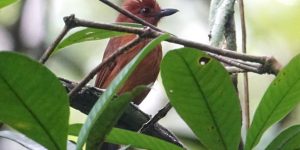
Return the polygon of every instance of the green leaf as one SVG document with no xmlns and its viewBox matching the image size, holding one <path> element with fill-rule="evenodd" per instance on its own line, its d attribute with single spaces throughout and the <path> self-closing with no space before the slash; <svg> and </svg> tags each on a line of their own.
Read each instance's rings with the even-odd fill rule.
<svg viewBox="0 0 300 150">
<path fill-rule="evenodd" d="M 182 148 L 166 141 L 164 141 L 155 137 L 149 136 L 144 134 L 138 133 L 131 131 L 118 128 L 113 128 L 106 138 L 105 141 L 110 143 L 124 145 L 129 145 L 136 148 L 146 149 L 161 150 L 171 149 L 174 150 L 178 150 L 182 149 Z M 82 124 L 71 124 L 69 128 L 69 135 L 78 136 L 79 131 L 82 126 Z"/>
<path fill-rule="evenodd" d="M 111 24 L 117 25 L 131 27 L 139 28 L 143 28 L 144 26 L 140 24 L 136 23 L 123 22 L 119 22 L 117 23 L 113 23 Z"/>
<path fill-rule="evenodd" d="M 117 144 L 125 145 L 129 145 L 137 148 L 155 150 L 168 150 L 166 149 L 173 150 L 180 150 L 184 149 L 174 144 L 159 139 L 154 137 L 143 134 L 138 133 L 127 130 L 120 129 L 118 128 L 114 128 L 107 137 L 106 140 L 107 142 Z"/>
<path fill-rule="evenodd" d="M 88 41 L 100 40 L 113 37 L 120 36 L 128 34 L 128 33 L 102 29 L 89 28 L 85 28 L 85 29 L 78 31 L 72 34 L 66 38 L 59 44 L 55 50 L 55 51 L 59 51 L 61 49 L 71 45 Z M 113 25 L 124 26 L 138 28 L 144 27 L 142 25 L 133 23 L 115 23 Z"/>
<path fill-rule="evenodd" d="M 66 91 L 54 74 L 45 67 L 37 62 L 17 53 L 5 52 L 0 52 L 0 122 L 4 122 L 32 139 L 43 145 L 49 149 L 66 149 L 69 112 L 69 103 Z"/>
<path fill-rule="evenodd" d="M 17 0 L 0 0 L 0 9 L 9 5 L 13 3 L 17 2 Z"/>
<path fill-rule="evenodd" d="M 269 150 L 291 150 L 300 149 L 300 145 L 299 141 L 300 137 L 300 125 L 295 125 L 283 131 L 280 135 L 275 138 L 272 142 L 266 149 Z"/>
<path fill-rule="evenodd" d="M 256 111 L 251 125 L 247 135 L 245 148 L 248 150 L 252 149 L 259 141 L 265 130 L 269 128 L 273 124 L 281 119 L 285 116 L 297 105 L 300 100 L 300 76 L 299 72 L 300 68 L 300 54 L 292 59 L 288 65 L 282 70 L 268 88 L 261 101 Z"/>
<path fill-rule="evenodd" d="M 173 50 L 167 53 L 162 62 L 161 67 L 161 74 L 164 87 L 171 102 L 175 109 L 204 145 L 209 149 L 227 149 L 232 150 L 237 149 L 240 141 L 241 119 L 241 113 L 239 101 L 237 94 L 228 73 L 221 64 L 201 51 L 190 48 L 180 48 L 182 49 Z"/>
<path fill-rule="evenodd" d="M 101 96 L 96 103 L 90 112 L 86 121 L 80 132 L 80 134 L 77 143 L 77 150 L 81 149 L 85 142 L 87 141 L 87 149 L 93 149 L 97 146 L 103 141 L 105 137 L 110 131 L 117 120 L 121 114 L 118 110 L 124 111 L 125 107 L 127 106 L 130 101 L 131 96 L 133 96 L 131 92 L 126 93 L 119 97 L 122 100 L 113 100 L 115 95 L 119 89 L 119 88 L 123 86 L 126 81 L 140 62 L 162 41 L 170 37 L 169 35 L 165 34 L 157 38 L 152 41 L 139 52 L 121 71 L 114 79 L 106 90 Z M 115 104 L 117 106 L 111 106 Z"/>
</svg>

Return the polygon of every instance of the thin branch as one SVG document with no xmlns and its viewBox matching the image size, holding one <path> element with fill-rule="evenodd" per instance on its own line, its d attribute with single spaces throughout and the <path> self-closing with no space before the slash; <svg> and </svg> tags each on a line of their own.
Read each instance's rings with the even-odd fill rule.
<svg viewBox="0 0 300 150">
<path fill-rule="evenodd" d="M 266 65 L 268 60 L 272 57 L 266 57 L 250 55 L 243 54 L 229 50 L 225 49 L 223 49 L 196 42 L 172 36 L 166 41 L 167 41 L 171 43 L 174 43 L 186 46 L 186 47 L 190 47 L 195 48 L 199 50 L 216 54 L 232 58 L 239 59 L 244 61 L 248 61 L 263 64 L 263 67 L 269 67 L 267 68 L 260 68 L 260 70 L 262 70 L 261 74 L 265 73 L 274 74 L 275 72 L 279 72 L 279 70 L 271 70 L 276 68 L 279 69 L 276 67 L 272 67 L 272 65 L 278 65 L 276 64 L 270 64 Z M 94 28 L 110 30 L 122 32 L 131 33 L 141 35 L 145 35 L 145 37 L 154 38 L 159 36 L 163 34 L 162 32 L 154 31 L 156 30 L 150 29 L 146 34 L 143 29 L 137 28 L 129 27 L 118 25 L 99 23 L 94 22 L 90 21 L 87 21 L 76 18 L 73 18 L 73 23 L 77 26 Z"/>
<path fill-rule="evenodd" d="M 75 15 L 71 15 L 67 17 L 64 17 L 64 19 L 65 25 L 63 29 L 59 35 L 55 40 L 46 50 L 40 59 L 39 62 L 43 64 L 46 62 L 54 51 L 57 46 L 60 42 L 71 29 L 75 27 L 72 21 L 73 19 L 74 21 Z"/>
<path fill-rule="evenodd" d="M 136 16 L 130 12 L 124 9 L 123 9 L 120 7 L 107 0 L 99 0 L 110 7 L 114 9 L 120 13 L 130 18 L 138 23 L 141 23 L 143 25 L 148 26 L 153 29 L 157 31 L 163 32 L 162 31 L 162 30 L 151 24 Z"/>
<path fill-rule="evenodd" d="M 144 124 L 140 130 L 141 133 L 145 132 L 145 130 L 147 130 L 152 126 L 158 122 L 158 121 L 164 117 L 165 117 L 172 107 L 173 106 L 169 103 L 167 103 L 157 114 L 145 124 Z"/>
<path fill-rule="evenodd" d="M 66 26 L 65 26 L 59 35 L 55 40 L 46 50 L 40 59 L 39 62 L 43 64 L 48 60 L 50 56 L 53 52 L 59 43 L 64 37 L 68 32 L 70 29 Z"/>
<path fill-rule="evenodd" d="M 104 66 L 112 62 L 120 55 L 127 51 L 131 48 L 139 43 L 142 39 L 143 38 L 137 37 L 136 38 L 122 47 L 121 47 L 112 54 L 107 58 L 104 60 L 97 66 L 87 75 L 84 78 L 76 87 L 69 92 L 69 97 L 72 97 L 94 77 L 99 71 Z"/>
<path fill-rule="evenodd" d="M 226 57 L 210 53 L 209 54 L 209 55 L 220 61 L 232 66 L 238 67 L 238 68 L 246 70 L 251 72 L 258 73 L 259 73 L 260 75 L 261 71 L 260 69 L 253 66 L 250 65 L 252 64 L 247 65 L 239 62 L 233 59 L 226 58 Z"/>
<path fill-rule="evenodd" d="M 246 129 L 248 129 L 250 125 L 250 115 L 249 98 L 249 87 L 248 74 L 246 73 L 244 73 L 244 103 L 245 121 L 245 125 Z M 246 26 L 245 21 L 244 4 L 243 0 L 239 0 L 240 18 L 241 22 L 242 40 L 242 51 L 245 55 L 247 52 L 246 48 L 247 42 Z"/>
<path fill-rule="evenodd" d="M 170 37 L 170 38 L 165 41 L 169 41 L 167 42 L 183 45 L 187 47 L 195 48 L 199 50 L 216 54 L 224 56 L 231 58 L 238 59 L 243 61 L 247 61 L 251 62 L 260 63 L 262 64 L 262 68 L 259 68 L 261 74 L 265 73 L 274 74 L 278 73 L 280 71 L 278 70 L 273 70 L 276 69 L 280 69 L 280 64 L 272 57 L 260 56 L 248 55 L 240 53 L 225 49 L 223 49 L 215 47 L 209 45 L 188 40 L 180 38 L 173 36 Z M 124 26 L 111 24 L 99 23 L 84 20 L 76 18 L 73 15 L 65 18 L 71 18 L 69 19 L 69 23 L 73 25 L 75 27 L 86 27 L 116 31 L 129 33 L 141 35 L 148 38 L 155 38 L 163 34 L 162 32 L 159 32 L 152 29 L 148 29 L 146 33 L 144 29 Z"/>
<path fill-rule="evenodd" d="M 235 67 L 230 66 L 226 66 L 225 69 L 230 73 L 243 73 L 248 72 L 246 70 Z"/>
</svg>

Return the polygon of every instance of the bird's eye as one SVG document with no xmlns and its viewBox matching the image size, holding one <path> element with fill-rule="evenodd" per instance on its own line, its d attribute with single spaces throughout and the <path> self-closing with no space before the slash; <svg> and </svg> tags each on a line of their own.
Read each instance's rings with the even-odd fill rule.
<svg viewBox="0 0 300 150">
<path fill-rule="evenodd" d="M 152 11 L 151 10 L 149 7 L 145 7 L 143 8 L 139 11 L 143 14 L 148 14 Z"/>
</svg>

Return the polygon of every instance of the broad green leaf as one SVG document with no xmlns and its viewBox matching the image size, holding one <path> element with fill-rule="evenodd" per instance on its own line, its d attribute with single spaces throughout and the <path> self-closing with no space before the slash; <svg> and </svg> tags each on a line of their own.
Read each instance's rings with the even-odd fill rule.
<svg viewBox="0 0 300 150">
<path fill-rule="evenodd" d="M 59 149 L 61 150 L 66 149 L 69 112 L 69 103 L 66 91 L 54 74 L 45 67 L 37 62 L 17 53 L 5 52 L 0 52 L 0 122 L 4 122 L 25 135 L 43 145 L 49 149 Z"/>
<path fill-rule="evenodd" d="M 300 137 L 300 125 L 295 125 L 283 131 L 280 135 L 275 138 L 272 142 L 266 149 L 269 150 L 293 150 L 300 149 L 300 145 L 299 141 Z"/>
<path fill-rule="evenodd" d="M 299 74 L 300 66 L 300 54 L 292 59 L 288 65 L 282 70 L 268 88 L 263 97 L 256 111 L 251 125 L 247 135 L 245 149 L 248 150 L 252 149 L 259 141 L 265 130 L 269 128 L 273 124 L 281 119 L 285 116 L 297 105 L 300 100 L 300 72 Z"/>
<path fill-rule="evenodd" d="M 0 9 L 9 5 L 18 1 L 19 0 L 0 0 Z"/>
<path fill-rule="evenodd" d="M 155 137 L 150 136 L 143 134 L 138 133 L 131 131 L 117 128 L 113 128 L 110 133 L 109 133 L 105 139 L 106 142 L 123 145 L 129 145 L 136 148 L 146 149 L 161 150 L 171 149 L 174 150 L 178 150 L 182 149 L 182 148 L 166 141 L 164 141 Z M 80 124 L 74 124 L 70 126 L 69 134 L 74 136 L 78 136 L 78 134 L 82 125 Z"/>
<path fill-rule="evenodd" d="M 240 141 L 241 121 L 241 113 L 239 101 L 237 94 L 228 73 L 221 64 L 201 51 L 190 48 L 180 48 L 182 49 L 173 50 L 167 53 L 162 62 L 161 67 L 161 74 L 164 87 L 172 105 L 178 113 L 206 147 L 208 149 L 214 149 L 218 150 L 225 149 L 232 150 L 237 149 Z"/>
<path fill-rule="evenodd" d="M 59 44 L 55 50 L 56 51 L 71 45 L 88 41 L 100 40 L 113 37 L 120 36 L 128 34 L 128 33 L 102 29 L 89 28 L 85 28 L 85 29 L 78 31 L 72 34 L 66 38 Z M 114 25 L 125 26 L 130 27 L 139 28 L 143 27 L 139 24 L 131 23 L 114 23 Z"/>
<path fill-rule="evenodd" d="M 101 96 L 96 103 L 90 112 L 86 121 L 80 132 L 80 134 L 77 143 L 77 149 L 80 150 L 87 140 L 87 149 L 94 149 L 98 144 L 104 140 L 105 136 L 109 133 L 113 126 L 116 121 L 121 114 L 119 111 L 113 108 L 118 108 L 123 111 L 130 101 L 128 97 L 133 96 L 129 93 L 127 93 L 122 95 L 125 102 L 117 102 L 113 101 L 115 95 L 119 89 L 119 88 L 123 86 L 126 81 L 140 62 L 162 41 L 168 38 L 170 36 L 165 34 L 157 38 L 152 41 L 139 52 L 136 57 L 129 62 L 114 79 L 106 90 Z M 110 106 L 115 104 L 116 105 L 120 106 Z M 110 114 L 107 116 L 102 114 Z M 105 123 L 107 125 L 102 125 Z"/>
</svg>

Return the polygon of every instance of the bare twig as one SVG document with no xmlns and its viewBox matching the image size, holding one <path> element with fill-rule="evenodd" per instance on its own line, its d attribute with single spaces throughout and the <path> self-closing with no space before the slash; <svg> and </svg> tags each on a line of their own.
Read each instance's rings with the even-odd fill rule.
<svg viewBox="0 0 300 150">
<path fill-rule="evenodd" d="M 244 105 L 245 121 L 245 125 L 246 129 L 248 129 L 250 125 L 250 116 L 249 99 L 249 89 L 248 74 L 246 73 L 244 73 Z M 247 53 L 246 48 L 247 42 L 246 37 L 247 39 L 246 29 L 245 18 L 244 9 L 244 5 L 243 0 L 239 0 L 240 18 L 241 22 L 242 40 L 242 51 L 245 55 Z"/>
<path fill-rule="evenodd" d="M 171 43 L 174 43 L 186 46 L 186 47 L 190 47 L 195 48 L 199 50 L 216 54 L 224 56 L 231 58 L 238 59 L 243 61 L 247 61 L 262 64 L 262 68 L 259 68 L 260 72 L 258 73 L 262 74 L 265 73 L 274 74 L 278 72 L 279 72 L 279 70 L 275 70 L 273 69 L 278 69 L 281 67 L 275 67 L 280 65 L 277 61 L 272 61 L 273 63 L 277 63 L 279 64 L 273 64 L 269 62 L 268 61 L 275 58 L 270 57 L 260 56 L 248 55 L 240 53 L 225 49 L 214 47 L 209 45 L 188 40 L 172 36 L 170 38 L 165 41 L 167 41 Z M 159 32 L 152 29 L 149 29 L 146 34 L 144 29 L 124 26 L 111 24 L 99 23 L 84 20 L 76 18 L 72 15 L 73 16 L 66 17 L 64 18 L 69 18 L 69 23 L 73 25 L 73 27 L 86 27 L 102 29 L 129 33 L 141 35 L 144 35 L 144 37 L 153 38 L 155 38 L 163 34 L 162 32 Z"/>
<path fill-rule="evenodd" d="M 46 62 L 55 49 L 59 43 L 64 37 L 68 32 L 71 29 L 69 28 L 66 26 L 65 26 L 59 35 L 55 40 L 46 50 L 40 59 L 39 62 L 43 64 Z"/>
<path fill-rule="evenodd" d="M 172 107 L 173 106 L 169 103 L 167 103 L 157 114 L 145 124 L 144 124 L 140 130 L 141 134 L 142 133 L 147 130 L 149 130 L 147 129 L 155 124 L 161 119 L 166 116 L 166 115 L 170 110 Z"/>
<path fill-rule="evenodd" d="M 138 23 L 141 23 L 143 25 L 148 26 L 153 29 L 157 31 L 163 32 L 162 31 L 162 30 L 151 24 L 136 16 L 130 12 L 124 9 L 123 9 L 120 7 L 107 0 L 100 0 L 100 1 L 114 9 L 120 13 L 130 18 Z"/>
<path fill-rule="evenodd" d="M 75 23 L 74 25 L 73 21 L 75 17 L 75 15 L 71 14 L 73 15 L 67 16 L 69 17 L 64 17 L 64 19 L 65 25 L 63 29 L 59 35 L 55 40 L 47 49 L 42 56 L 39 61 L 40 61 L 40 63 L 44 64 L 48 59 L 54 51 L 57 46 L 64 37 L 68 32 L 70 30 L 75 27 Z"/>
<path fill-rule="evenodd" d="M 139 43 L 142 39 L 139 37 L 136 38 L 122 47 L 121 47 L 107 58 L 104 60 L 97 66 L 87 75 L 84 78 L 76 87 L 69 92 L 69 97 L 72 97 L 83 87 L 98 73 L 101 68 L 109 63 L 110 63 L 116 59 L 116 57 L 122 54 L 131 48 Z"/>
<path fill-rule="evenodd" d="M 243 73 L 248 72 L 246 70 L 235 67 L 230 66 L 226 66 L 225 69 L 230 73 Z"/>
<path fill-rule="evenodd" d="M 238 59 L 245 61 L 247 61 L 264 64 L 263 65 L 263 67 L 266 67 L 267 60 L 271 59 L 268 57 L 249 55 L 243 54 L 229 50 L 215 47 L 200 43 L 195 42 L 180 38 L 172 36 L 166 41 L 173 43 L 179 44 L 188 47 L 196 48 L 196 49 L 228 57 Z M 146 35 L 144 30 L 139 28 L 127 27 L 118 25 L 99 23 L 88 21 L 83 20 L 76 18 L 74 18 L 73 23 L 77 26 L 78 26 L 103 29 L 130 33 L 141 35 L 145 35 L 145 37 L 154 38 L 159 36 L 163 34 L 164 33 L 160 32 L 150 29 Z M 266 72 L 260 72 L 261 74 L 266 73 L 274 74 L 272 73 L 277 72 L 280 70 L 272 70 L 270 69 L 275 69 L 278 67 L 273 67 L 269 68 L 261 68 L 259 69 Z M 277 65 L 275 64 L 268 64 L 271 65 Z"/>
<path fill-rule="evenodd" d="M 250 64 L 246 64 L 248 65 L 244 64 L 247 62 L 241 63 L 233 59 L 227 58 L 226 57 L 214 54 L 212 54 L 210 53 L 209 55 L 220 61 L 225 63 L 226 64 L 240 68 L 251 72 L 257 73 L 261 73 L 261 72 L 260 68 L 255 67 Z"/>
</svg>

